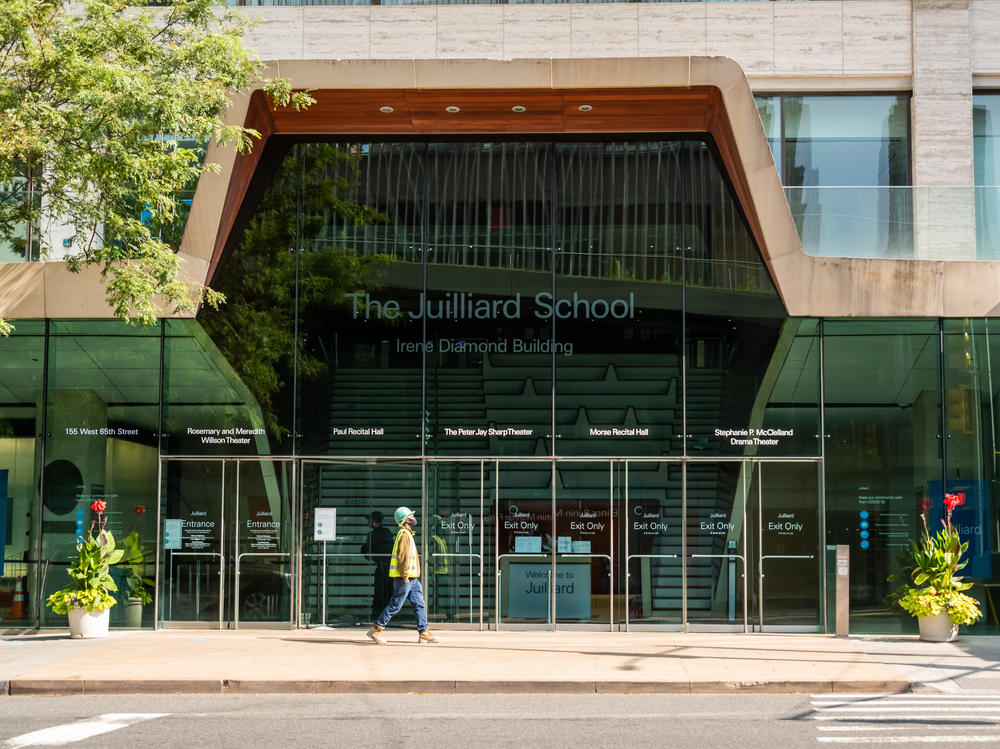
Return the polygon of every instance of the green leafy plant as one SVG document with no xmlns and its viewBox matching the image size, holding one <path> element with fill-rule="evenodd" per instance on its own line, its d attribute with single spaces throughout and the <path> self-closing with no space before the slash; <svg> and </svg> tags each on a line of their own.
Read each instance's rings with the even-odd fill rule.
<svg viewBox="0 0 1000 749">
<path fill-rule="evenodd" d="M 132 532 L 126 536 L 123 542 L 124 546 L 124 555 L 122 561 L 122 565 L 127 571 L 126 585 L 129 598 L 139 598 L 144 605 L 152 602 L 152 597 L 148 589 L 154 585 L 153 580 L 144 576 L 147 561 L 145 548 L 141 540 L 138 532 Z"/>
<path fill-rule="evenodd" d="M 972 583 L 966 582 L 956 573 L 968 564 L 961 558 L 968 548 L 968 542 L 962 542 L 957 529 L 951 521 L 953 509 L 965 502 L 965 493 L 945 494 L 944 502 L 946 515 L 942 522 L 942 529 L 931 535 L 925 515 L 930 506 L 930 500 L 925 498 L 920 505 L 923 532 L 919 540 L 911 540 L 908 552 L 909 577 L 913 584 L 905 584 L 893 595 L 893 599 L 905 611 L 915 617 L 929 616 L 948 613 L 954 624 L 973 624 L 982 616 L 978 601 L 962 592 L 972 587 Z"/>
<path fill-rule="evenodd" d="M 97 519 L 93 521 L 86 537 L 76 543 L 77 556 L 71 559 L 71 563 L 67 570 L 72 582 L 63 589 L 49 596 L 46 603 L 56 614 L 65 614 L 74 608 L 83 607 L 89 612 L 102 611 L 116 604 L 113 594 L 119 590 L 110 573 L 110 567 L 118 563 L 124 555 L 124 550 L 116 548 L 115 540 L 112 533 L 105 528 L 106 522 L 104 515 L 107 505 L 103 500 L 97 500 L 91 504 L 91 510 L 97 513 Z"/>
<path fill-rule="evenodd" d="M 211 142 L 246 153 L 260 136 L 256 130 L 224 119 L 231 100 L 261 86 L 275 107 L 306 108 L 314 101 L 308 91 L 292 90 L 289 80 L 265 78 L 265 65 L 243 43 L 252 22 L 213 0 L 82 0 L 3 0 L 0 23 L 0 184 L 13 186 L 0 204 L 0 242 L 10 243 L 33 259 L 66 256 L 70 271 L 93 265 L 105 284 L 108 305 L 118 317 L 152 325 L 164 310 L 194 311 L 200 303 L 219 304 L 223 297 L 194 280 L 173 242 L 187 211 L 179 196 L 207 172 L 219 172 L 219 164 L 202 160 L 199 146 Z M 63 226 L 66 245 L 53 247 L 47 226 Z M 0 318 L 0 336 L 9 333 L 11 326 Z"/>
</svg>

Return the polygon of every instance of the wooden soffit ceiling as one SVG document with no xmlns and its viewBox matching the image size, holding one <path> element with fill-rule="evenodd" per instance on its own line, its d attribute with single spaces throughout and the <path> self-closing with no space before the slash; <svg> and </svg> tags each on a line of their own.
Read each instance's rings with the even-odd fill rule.
<svg viewBox="0 0 1000 749">
<path fill-rule="evenodd" d="M 286 108 L 275 109 L 261 90 L 252 94 L 244 125 L 261 132 L 261 139 L 250 153 L 238 155 L 229 183 L 207 277 L 213 277 L 235 226 L 267 139 L 274 135 L 432 136 L 536 134 L 614 134 L 618 133 L 707 134 L 713 138 L 758 246 L 765 246 L 720 90 L 713 86 L 688 86 L 684 87 L 593 89 L 447 89 L 313 90 L 316 102 L 304 112 Z"/>
</svg>

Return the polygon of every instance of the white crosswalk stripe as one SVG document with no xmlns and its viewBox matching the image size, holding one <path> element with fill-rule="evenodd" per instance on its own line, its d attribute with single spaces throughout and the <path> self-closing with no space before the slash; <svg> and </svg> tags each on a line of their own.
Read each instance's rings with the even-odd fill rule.
<svg viewBox="0 0 1000 749">
<path fill-rule="evenodd" d="M 902 695 L 894 694 L 811 695 L 812 718 L 817 724 L 817 742 L 824 744 L 992 744 L 1000 747 L 1000 695 L 928 694 Z"/>
<path fill-rule="evenodd" d="M 99 715 L 92 719 L 54 726 L 24 734 L 6 740 L 3 745 L 3 749 L 17 749 L 34 746 L 60 746 L 76 742 L 123 728 L 135 723 L 168 715 L 161 713 L 117 713 Z"/>
</svg>

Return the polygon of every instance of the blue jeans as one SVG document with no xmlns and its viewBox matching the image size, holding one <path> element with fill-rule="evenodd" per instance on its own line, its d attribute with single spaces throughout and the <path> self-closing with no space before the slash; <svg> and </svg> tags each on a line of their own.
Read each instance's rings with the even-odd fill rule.
<svg viewBox="0 0 1000 749">
<path fill-rule="evenodd" d="M 375 621 L 376 626 L 384 628 L 388 623 L 401 609 L 408 598 L 414 609 L 418 632 L 423 632 L 428 629 L 425 602 L 421 584 L 419 578 L 412 578 L 404 582 L 400 577 L 393 577 L 393 593 L 389 602 Z"/>
</svg>

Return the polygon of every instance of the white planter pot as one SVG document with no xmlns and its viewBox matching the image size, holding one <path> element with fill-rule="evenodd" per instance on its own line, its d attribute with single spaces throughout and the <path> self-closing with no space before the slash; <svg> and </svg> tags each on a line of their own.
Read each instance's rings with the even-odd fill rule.
<svg viewBox="0 0 1000 749">
<path fill-rule="evenodd" d="M 110 607 L 102 611 L 88 612 L 85 608 L 80 607 L 69 610 L 68 619 L 71 638 L 99 638 L 107 636 L 110 614 Z"/>
<path fill-rule="evenodd" d="M 949 613 L 942 613 L 937 615 L 918 617 L 919 635 L 919 640 L 934 642 L 951 642 L 957 638 L 959 625 L 952 623 Z"/>
<path fill-rule="evenodd" d="M 128 600 L 125 613 L 125 626 L 132 628 L 138 628 L 142 626 L 142 612 L 143 604 L 141 599 L 136 597 L 129 597 Z"/>
</svg>

